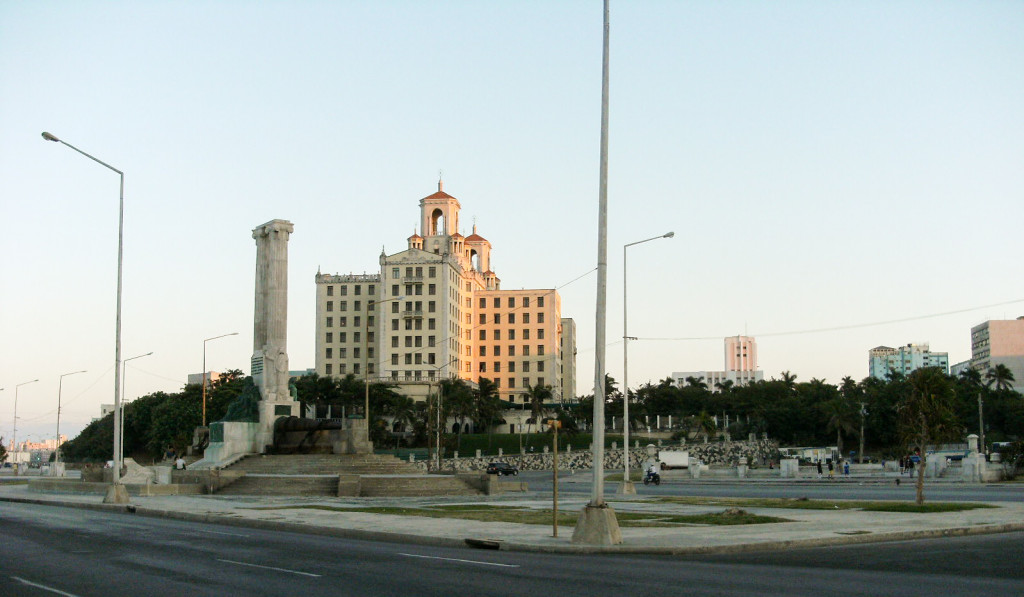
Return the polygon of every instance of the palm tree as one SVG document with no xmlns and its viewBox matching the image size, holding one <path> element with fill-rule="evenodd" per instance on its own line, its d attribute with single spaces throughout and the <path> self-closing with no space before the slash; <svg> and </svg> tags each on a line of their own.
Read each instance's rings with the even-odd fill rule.
<svg viewBox="0 0 1024 597">
<path fill-rule="evenodd" d="M 923 487 L 928 445 L 939 442 L 957 433 L 956 422 L 952 407 L 955 393 L 950 378 L 940 369 L 935 366 L 914 370 L 908 377 L 910 391 L 900 402 L 898 406 L 901 434 L 906 444 L 915 451 L 920 457 L 916 487 L 916 503 L 921 506 L 924 502 Z"/>
<path fill-rule="evenodd" d="M 994 368 L 990 368 L 985 375 L 986 385 L 990 387 L 994 386 L 997 391 L 1001 391 L 1011 389 L 1015 380 L 1014 375 L 1006 365 L 1002 364 L 997 364 Z"/>
<path fill-rule="evenodd" d="M 528 388 L 527 397 L 530 405 L 531 415 L 529 422 L 532 430 L 532 426 L 539 423 L 539 419 L 545 411 L 544 403 L 551 400 L 552 396 L 551 386 L 539 383 Z"/>
<path fill-rule="evenodd" d="M 488 449 L 491 448 L 494 424 L 500 421 L 500 415 L 504 408 L 499 398 L 496 384 L 490 379 L 482 377 L 478 379 L 478 387 L 474 395 L 474 424 L 488 431 Z"/>
<path fill-rule="evenodd" d="M 714 384 L 716 390 L 721 393 L 725 394 L 729 394 L 733 390 L 734 382 L 731 380 L 723 380 Z"/>
<path fill-rule="evenodd" d="M 708 442 L 711 435 L 717 431 L 716 425 L 714 419 L 705 411 L 701 411 L 700 414 L 691 418 L 692 423 L 691 430 L 704 436 L 704 443 Z"/>
<path fill-rule="evenodd" d="M 826 429 L 828 431 L 836 430 L 837 438 L 836 442 L 839 453 L 842 457 L 843 451 L 842 434 L 851 434 L 856 431 L 859 411 L 855 408 L 853 404 L 843 398 L 836 398 L 823 404 L 822 409 L 827 418 Z"/>
<path fill-rule="evenodd" d="M 411 425 L 417 414 L 414 400 L 406 396 L 399 395 L 391 400 L 387 410 L 392 417 L 394 427 L 403 431 Z M 399 446 L 400 436 L 396 433 L 395 437 L 396 441 L 396 450 Z"/>
<path fill-rule="evenodd" d="M 781 372 L 782 381 L 787 388 L 791 390 L 795 389 L 795 383 L 798 375 L 792 374 L 789 370 Z"/>
<path fill-rule="evenodd" d="M 704 380 L 703 376 L 699 377 L 688 376 L 685 379 L 687 386 L 694 387 L 704 390 L 708 389 L 707 383 Z"/>
</svg>

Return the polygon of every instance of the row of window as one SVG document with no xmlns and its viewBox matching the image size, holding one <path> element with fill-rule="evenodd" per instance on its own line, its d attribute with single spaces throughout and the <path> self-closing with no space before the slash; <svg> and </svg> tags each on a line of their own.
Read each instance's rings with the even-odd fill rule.
<svg viewBox="0 0 1024 597">
<path fill-rule="evenodd" d="M 489 314 L 481 313 L 479 316 L 479 325 L 486 325 L 490 322 L 496 325 L 501 325 L 502 319 L 502 314 Z M 521 313 L 521 324 L 531 324 L 531 313 Z M 517 324 L 516 313 L 507 313 L 507 324 Z M 544 313 L 536 313 L 536 323 L 545 323 Z"/>
<path fill-rule="evenodd" d="M 347 347 L 340 347 L 338 350 L 338 358 L 343 359 L 348 358 L 348 354 Z M 327 347 L 325 350 L 325 359 L 334 359 L 334 351 L 333 347 Z M 361 347 L 353 347 L 353 358 L 357 359 L 361 358 Z M 374 347 L 367 347 L 367 358 L 371 359 L 374 358 Z"/>
<path fill-rule="evenodd" d="M 348 368 L 346 363 L 339 363 L 337 369 L 337 375 L 346 375 L 348 372 Z M 327 363 L 325 366 L 325 375 L 335 375 L 333 364 Z M 361 373 L 360 363 L 354 363 L 351 372 L 357 375 Z M 369 374 L 375 374 L 375 364 L 371 362 L 367 364 L 367 370 Z"/>
<path fill-rule="evenodd" d="M 348 296 L 348 285 L 340 285 L 339 290 L 340 296 Z M 359 297 L 362 293 L 362 285 L 353 285 L 353 294 Z M 367 295 L 371 296 L 375 295 L 375 284 L 370 284 L 367 288 Z M 334 296 L 334 286 L 328 284 L 326 292 L 326 296 Z"/>
<path fill-rule="evenodd" d="M 491 347 L 491 356 L 501 356 L 502 348 L 500 345 L 495 345 Z M 545 354 L 545 345 L 539 343 L 536 347 L 536 356 L 542 356 Z M 516 356 L 516 345 L 507 345 L 507 356 Z M 488 356 L 488 346 L 479 346 L 478 351 L 480 357 Z M 522 356 L 530 356 L 530 345 L 521 345 Z"/>
<path fill-rule="evenodd" d="M 405 277 L 410 278 L 414 277 L 419 278 L 423 278 L 424 268 L 421 266 L 407 266 L 405 269 Z M 392 267 L 392 278 L 400 278 L 401 268 L 399 267 Z M 428 269 L 428 277 L 432 278 L 436 277 L 436 267 L 431 265 Z"/>
<path fill-rule="evenodd" d="M 502 371 L 502 361 L 493 361 L 492 364 L 491 371 L 497 373 Z M 478 363 L 478 371 L 483 374 L 489 370 L 486 362 L 482 361 Z M 521 361 L 521 372 L 530 372 L 530 361 Z M 507 372 L 515 372 L 516 365 L 516 361 L 507 361 Z M 537 372 L 543 372 L 545 368 L 544 361 L 538 361 L 535 363 Z"/>
<path fill-rule="evenodd" d="M 526 296 L 521 298 L 521 303 L 520 307 L 529 309 L 531 301 L 530 297 Z M 516 308 L 516 297 L 512 296 L 507 297 L 507 308 Z M 493 308 L 502 308 L 501 302 L 503 297 L 493 297 L 492 302 Z M 479 297 L 479 307 L 483 309 L 487 308 L 487 297 Z M 542 297 L 537 297 L 536 304 L 538 308 L 544 308 L 544 297 Z"/>
</svg>

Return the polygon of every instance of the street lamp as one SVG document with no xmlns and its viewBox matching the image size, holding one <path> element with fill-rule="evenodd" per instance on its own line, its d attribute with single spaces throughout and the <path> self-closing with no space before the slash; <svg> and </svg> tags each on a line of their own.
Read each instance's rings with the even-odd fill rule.
<svg viewBox="0 0 1024 597">
<path fill-rule="evenodd" d="M 629 453 L 629 396 L 628 373 L 628 343 L 630 339 L 637 339 L 628 335 L 627 327 L 628 313 L 627 305 L 628 285 L 627 258 L 627 249 L 632 246 L 663 238 L 674 238 L 674 231 L 668 233 L 624 245 L 623 252 L 623 266 L 624 270 L 623 291 L 623 357 L 624 361 L 623 368 L 623 413 L 624 425 L 623 429 L 624 437 L 624 480 L 617 490 L 617 494 L 636 494 L 635 488 L 630 478 Z"/>
<path fill-rule="evenodd" d="M 123 462 L 125 418 L 126 404 L 124 408 L 121 409 L 120 434 L 120 442 L 121 448 L 120 455 Z M 128 361 L 152 355 L 153 351 L 145 354 L 140 355 L 123 360 L 124 365 L 122 369 L 122 381 L 121 385 L 122 389 L 126 387 L 125 381 L 127 365 L 126 364 Z"/>
<path fill-rule="evenodd" d="M 112 485 L 104 499 L 104 503 L 129 503 L 127 491 L 120 482 L 120 457 L 119 434 L 121 345 L 121 313 L 122 291 L 123 251 L 124 176 L 123 172 L 47 132 L 43 132 L 42 136 L 45 140 L 60 143 L 88 158 L 117 173 L 120 178 L 118 242 L 116 310 L 115 337 L 114 418 L 114 436 L 112 478 Z"/>
<path fill-rule="evenodd" d="M 435 470 L 440 471 L 441 436 L 442 420 L 442 387 L 441 383 L 444 378 L 439 370 L 438 377 L 437 412 L 437 420 L 435 454 Z M 441 365 L 433 366 L 436 371 L 444 368 L 457 361 L 457 357 L 453 357 L 447 362 Z"/>
<path fill-rule="evenodd" d="M 82 370 L 63 374 L 59 376 L 58 403 L 56 433 L 56 445 L 54 461 L 54 476 L 64 476 L 58 473 L 60 458 L 60 448 L 61 446 L 59 428 L 61 409 L 61 403 L 62 383 L 63 377 L 80 373 L 85 373 L 85 370 Z"/>
<path fill-rule="evenodd" d="M 202 426 L 206 428 L 206 384 L 207 386 L 206 377 L 207 372 L 206 365 L 206 343 L 212 340 L 230 336 L 239 335 L 235 332 L 210 338 L 204 339 L 203 356 L 202 381 Z"/>
<path fill-rule="evenodd" d="M 369 358 L 371 318 L 371 313 L 375 314 L 375 308 L 379 305 L 390 302 L 403 300 L 405 295 L 379 301 L 368 301 L 365 327 L 364 350 L 364 375 L 365 397 L 364 416 L 367 432 L 367 442 L 370 442 L 369 388 L 370 381 L 369 372 Z"/>
<path fill-rule="evenodd" d="M 36 379 L 16 385 L 16 390 L 14 410 L 13 443 L 13 447 L 14 451 L 17 451 L 17 418 L 18 389 L 22 386 L 40 381 Z M 16 459 L 15 465 L 17 468 L 18 463 Z M 16 475 L 18 471 L 16 467 Z"/>
</svg>

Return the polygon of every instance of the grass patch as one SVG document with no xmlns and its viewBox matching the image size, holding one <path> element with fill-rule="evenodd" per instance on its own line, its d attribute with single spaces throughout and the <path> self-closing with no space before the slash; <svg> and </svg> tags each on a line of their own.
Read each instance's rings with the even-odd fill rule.
<svg viewBox="0 0 1024 597">
<path fill-rule="evenodd" d="M 964 511 L 973 509 L 998 507 L 987 504 L 965 502 L 961 503 L 938 502 L 919 506 L 913 503 L 890 501 L 846 500 L 812 500 L 804 498 L 719 498 L 697 497 L 660 497 L 653 501 L 690 505 L 765 508 L 801 509 L 812 510 L 848 510 L 857 509 L 865 511 L 892 512 L 915 512 L 919 513 Z"/>
<path fill-rule="evenodd" d="M 553 514 L 551 509 L 536 509 L 513 506 L 487 505 L 442 505 L 422 508 L 370 507 L 363 508 L 316 505 L 265 507 L 254 508 L 260 510 L 279 510 L 298 509 L 321 510 L 335 512 L 354 512 L 376 514 L 471 520 L 486 522 L 506 522 L 522 524 L 551 525 Z M 742 511 L 736 512 L 723 511 L 719 513 L 682 515 L 655 513 L 615 513 L 620 527 L 670 527 L 700 525 L 734 525 L 790 522 L 784 518 L 754 515 Z M 579 513 L 559 511 L 558 526 L 575 526 Z"/>
</svg>

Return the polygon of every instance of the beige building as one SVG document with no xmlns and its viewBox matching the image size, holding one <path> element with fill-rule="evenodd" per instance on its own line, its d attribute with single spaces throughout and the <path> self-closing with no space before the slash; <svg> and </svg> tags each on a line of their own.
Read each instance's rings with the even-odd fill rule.
<svg viewBox="0 0 1024 597">
<path fill-rule="evenodd" d="M 1009 368 L 1015 379 L 1013 388 L 1017 391 L 1024 393 L 1024 316 L 1013 320 L 990 320 L 971 328 L 971 337 L 972 351 L 971 366 L 983 374 L 1000 364 Z"/>
<path fill-rule="evenodd" d="M 504 401 L 521 404 L 530 386 L 550 385 L 556 402 L 575 398 L 575 323 L 561 317 L 560 295 L 553 289 L 501 290 L 500 280 L 491 267 L 491 243 L 475 231 L 465 237 L 458 232 L 460 203 L 439 185 L 437 192 L 420 200 L 422 236 L 416 232 L 407 239 L 407 249 L 391 255 L 379 255 L 380 274 L 316 275 L 316 370 L 319 375 L 342 377 L 349 373 L 394 382 L 407 394 L 415 398 L 426 396 L 431 382 L 454 376 L 476 384 L 481 377 L 494 381 Z"/>
<path fill-rule="evenodd" d="M 735 386 L 741 386 L 763 380 L 763 371 L 758 369 L 756 340 L 752 337 L 746 336 L 732 336 L 724 339 L 724 371 L 702 371 L 674 372 L 672 376 L 678 386 L 682 387 L 686 385 L 686 379 L 690 377 L 703 380 L 710 390 L 716 391 L 716 387 L 728 382 Z"/>
</svg>

